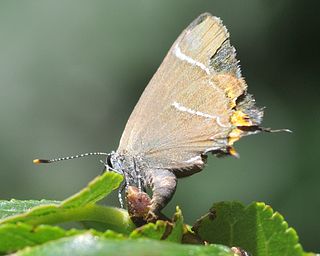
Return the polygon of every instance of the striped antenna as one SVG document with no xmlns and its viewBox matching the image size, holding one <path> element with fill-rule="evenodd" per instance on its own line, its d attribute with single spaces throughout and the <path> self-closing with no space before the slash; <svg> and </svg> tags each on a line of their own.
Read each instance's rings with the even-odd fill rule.
<svg viewBox="0 0 320 256">
<path fill-rule="evenodd" d="M 89 156 L 102 155 L 106 155 L 106 156 L 110 155 L 109 153 L 101 152 L 93 152 L 89 153 L 85 153 L 73 156 L 64 157 L 60 158 L 50 159 L 34 159 L 33 162 L 34 164 L 47 163 L 57 162 L 60 161 L 74 159 Z"/>
</svg>

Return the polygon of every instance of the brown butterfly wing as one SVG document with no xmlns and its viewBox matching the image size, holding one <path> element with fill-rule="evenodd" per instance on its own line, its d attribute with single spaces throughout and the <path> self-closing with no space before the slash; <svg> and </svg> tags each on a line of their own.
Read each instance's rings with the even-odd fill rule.
<svg viewBox="0 0 320 256">
<path fill-rule="evenodd" d="M 246 133 L 237 129 L 237 125 L 253 126 L 253 122 L 245 111 L 237 110 L 237 100 L 241 95 L 245 95 L 246 85 L 242 78 L 238 67 L 234 48 L 230 46 L 228 32 L 219 19 L 208 14 L 202 14 L 182 32 L 169 51 L 163 62 L 149 83 L 133 111 L 128 121 L 120 142 L 118 152 L 125 152 L 143 157 L 150 167 L 157 168 L 194 171 L 203 168 L 203 155 L 208 152 L 229 152 L 233 143 Z"/>
</svg>

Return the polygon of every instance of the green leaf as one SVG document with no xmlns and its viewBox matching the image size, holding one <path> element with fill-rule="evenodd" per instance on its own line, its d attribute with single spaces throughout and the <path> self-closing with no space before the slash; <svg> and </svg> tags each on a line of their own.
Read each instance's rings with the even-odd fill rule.
<svg viewBox="0 0 320 256">
<path fill-rule="evenodd" d="M 61 203 L 61 208 L 67 208 L 80 207 L 88 204 L 92 204 L 102 199 L 112 192 L 112 190 L 117 189 L 123 180 L 123 176 L 116 173 L 107 171 L 90 182 L 86 187 L 76 194 L 68 198 Z"/>
<path fill-rule="evenodd" d="M 202 239 L 211 243 L 223 244 L 231 247 L 234 246 L 240 247 L 252 254 L 256 256 L 287 256 L 300 256 L 304 255 L 302 247 L 298 242 L 298 236 L 293 228 L 288 228 L 288 225 L 283 218 L 278 212 L 274 212 L 271 207 L 262 203 L 255 203 L 245 206 L 238 202 L 222 202 L 213 205 L 209 213 L 204 216 L 194 225 L 193 229 Z"/>
<path fill-rule="evenodd" d="M 159 241 L 146 239 L 128 240 L 115 240 L 105 239 L 101 237 L 92 235 L 90 232 L 83 234 L 64 238 L 46 243 L 42 245 L 27 248 L 21 251 L 19 251 L 14 255 L 21 256 L 25 256 L 29 255 L 36 256 L 42 256 L 71 255 L 75 256 L 82 255 L 91 256 L 106 255 L 121 256 L 138 256 L 142 255 L 167 256 L 172 256 L 170 255 L 179 256 L 192 255 L 203 256 L 207 255 L 216 256 L 234 256 L 230 249 L 224 246 L 218 245 L 203 246 L 185 245 L 163 241 Z"/>
<path fill-rule="evenodd" d="M 21 223 L 14 224 L 8 223 L 10 224 L 6 224 L 0 225 L 0 252 L 5 253 L 12 252 L 23 248 L 27 246 L 32 246 L 36 245 L 41 244 L 48 241 L 53 240 L 67 236 L 74 235 L 81 231 L 72 230 L 66 231 L 59 227 L 55 226 L 41 225 L 37 227 L 34 227 L 27 224 Z"/>
<path fill-rule="evenodd" d="M 114 229 L 115 231 L 122 232 L 127 234 L 131 232 L 135 227 L 128 215 L 127 211 L 120 209 L 109 207 L 105 207 L 93 204 L 97 201 L 101 199 L 110 193 L 114 189 L 118 187 L 122 181 L 122 176 L 118 174 L 110 172 L 106 172 L 95 179 L 85 188 L 78 193 L 63 201 L 59 204 L 53 203 L 46 205 L 37 206 L 21 214 L 16 215 L 0 220 L 0 224 L 9 223 L 15 223 L 20 222 L 32 225 L 51 224 L 61 223 L 71 221 L 92 221 L 104 223 L 106 228 Z"/>
<path fill-rule="evenodd" d="M 173 221 L 172 223 L 168 221 L 159 220 L 155 223 L 149 223 L 142 226 L 136 229 L 130 234 L 130 238 L 134 239 L 141 238 L 148 238 L 158 240 L 166 240 L 168 241 L 180 243 L 182 239 L 184 227 L 183 218 L 181 211 L 178 206 L 176 209 L 176 213 L 174 214 Z"/>
<path fill-rule="evenodd" d="M 10 223 L 6 224 L 0 225 L 0 253 L 8 253 L 16 251 L 24 248 L 28 246 L 33 246 L 45 243 L 46 242 L 59 239 L 65 237 L 86 233 L 89 231 L 87 230 L 78 230 L 74 229 L 66 230 L 60 227 L 56 226 L 44 225 L 40 225 L 36 227 L 23 223 L 19 223 L 13 224 Z M 97 236 L 110 239 L 121 240 L 128 239 L 124 235 L 111 230 L 108 230 L 103 233 L 95 230 L 89 229 L 90 233 Z"/>
<path fill-rule="evenodd" d="M 60 202 L 61 201 L 47 200 L 21 200 L 11 199 L 10 201 L 4 200 L 0 200 L 0 219 L 2 219 L 11 216 L 23 213 L 27 211 L 36 206 L 42 205 L 53 204 L 59 204 Z"/>
<path fill-rule="evenodd" d="M 0 225 L 7 223 L 24 223 L 35 226 L 42 224 L 54 224 L 66 222 L 83 221 L 91 221 L 103 223 L 106 229 L 112 229 L 115 231 L 126 234 L 130 233 L 135 227 L 130 218 L 127 211 L 121 209 L 90 204 L 86 206 L 67 209 L 61 208 L 58 206 L 53 205 L 49 205 L 41 206 L 34 208 L 28 212 L 18 215 L 4 219 L 0 221 Z"/>
<path fill-rule="evenodd" d="M 168 223 L 167 221 L 158 220 L 156 223 L 149 223 L 137 228 L 130 234 L 130 238 L 135 239 L 139 238 L 143 238 L 143 237 L 157 240 L 161 240 L 166 230 Z"/>
<path fill-rule="evenodd" d="M 114 189 L 118 188 L 123 179 L 122 176 L 113 172 L 104 172 L 102 175 L 97 177 L 93 180 L 83 189 L 79 192 L 63 201 L 43 200 L 38 201 L 36 200 L 17 200 L 13 199 L 9 201 L 1 200 L 0 203 L 0 219 L 12 216 L 26 212 L 33 208 L 32 210 L 45 215 L 55 211 L 54 209 L 59 208 L 63 209 L 74 208 L 84 206 L 89 204 L 93 204 L 107 196 Z M 42 207 L 45 205 L 47 207 Z"/>
<path fill-rule="evenodd" d="M 115 232 L 116 231 L 110 230 L 108 230 L 103 233 L 103 237 L 108 239 L 123 240 L 128 239 L 128 237 L 123 234 Z"/>
<path fill-rule="evenodd" d="M 181 211 L 179 207 L 176 207 L 176 212 L 173 217 L 173 226 L 171 231 L 165 240 L 173 242 L 177 242 L 180 243 L 182 239 L 184 228 L 184 219 Z"/>
</svg>

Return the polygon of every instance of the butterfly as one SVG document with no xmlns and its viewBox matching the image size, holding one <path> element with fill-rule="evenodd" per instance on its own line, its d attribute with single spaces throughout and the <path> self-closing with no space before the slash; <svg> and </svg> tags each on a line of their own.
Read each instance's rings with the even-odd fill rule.
<svg viewBox="0 0 320 256">
<path fill-rule="evenodd" d="M 52 162 L 89 155 L 107 155 L 105 164 L 107 169 L 118 173 L 124 176 L 123 187 L 128 188 L 136 193 L 142 192 L 146 195 L 145 191 L 150 188 L 152 192 L 152 197 L 145 196 L 143 202 L 148 211 L 142 210 L 144 218 L 150 220 L 157 219 L 162 209 L 168 204 L 175 192 L 178 178 L 189 176 L 204 169 L 208 153 L 218 156 L 228 155 L 239 156 L 233 146 L 235 142 L 244 136 L 257 133 L 261 131 L 273 131 L 260 126 L 263 116 L 263 109 L 256 106 L 253 96 L 247 92 L 247 85 L 241 73 L 235 49 L 230 43 L 228 31 L 220 19 L 208 13 L 203 13 L 197 18 L 181 33 L 172 46 L 160 66 L 143 92 L 126 125 L 117 150 L 110 153 L 88 153 L 70 157 L 47 160 L 35 159 L 34 163 Z"/>
</svg>

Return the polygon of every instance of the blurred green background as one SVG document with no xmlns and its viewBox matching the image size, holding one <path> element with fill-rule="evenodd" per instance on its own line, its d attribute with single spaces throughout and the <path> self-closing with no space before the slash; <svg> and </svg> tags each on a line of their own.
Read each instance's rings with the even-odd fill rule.
<svg viewBox="0 0 320 256">
<path fill-rule="evenodd" d="M 255 95 L 258 105 L 266 106 L 264 127 L 291 128 L 295 133 L 262 134 L 245 138 L 236 144 L 241 159 L 211 157 L 204 171 L 189 178 L 180 180 L 175 197 L 165 210 L 170 215 L 176 205 L 180 205 L 188 222 L 193 223 L 197 217 L 206 212 L 213 202 L 224 200 L 239 200 L 246 203 L 253 201 L 264 201 L 284 215 L 289 224 L 296 229 L 306 250 L 319 250 L 320 211 L 319 164 L 319 128 L 320 122 L 319 95 L 319 33 L 320 23 L 318 2 L 285 0 L 281 1 L 234 0 L 226 1 L 159 0 L 119 1 L 114 0 L 68 1 L 28 1 L 2 0 L 0 4 L 0 118 L 1 147 L 0 199 L 63 199 L 82 188 L 90 180 L 101 172 L 102 167 L 97 158 L 89 158 L 50 165 L 34 166 L 31 159 L 63 156 L 82 152 L 99 151 L 107 152 L 116 149 L 126 122 L 137 100 L 171 45 L 183 29 L 201 13 L 206 11 L 222 18 L 231 35 L 231 42 L 237 49 L 243 73 L 249 86 L 249 91 Z M 107 203 L 118 206 L 116 192 Z"/>
</svg>

